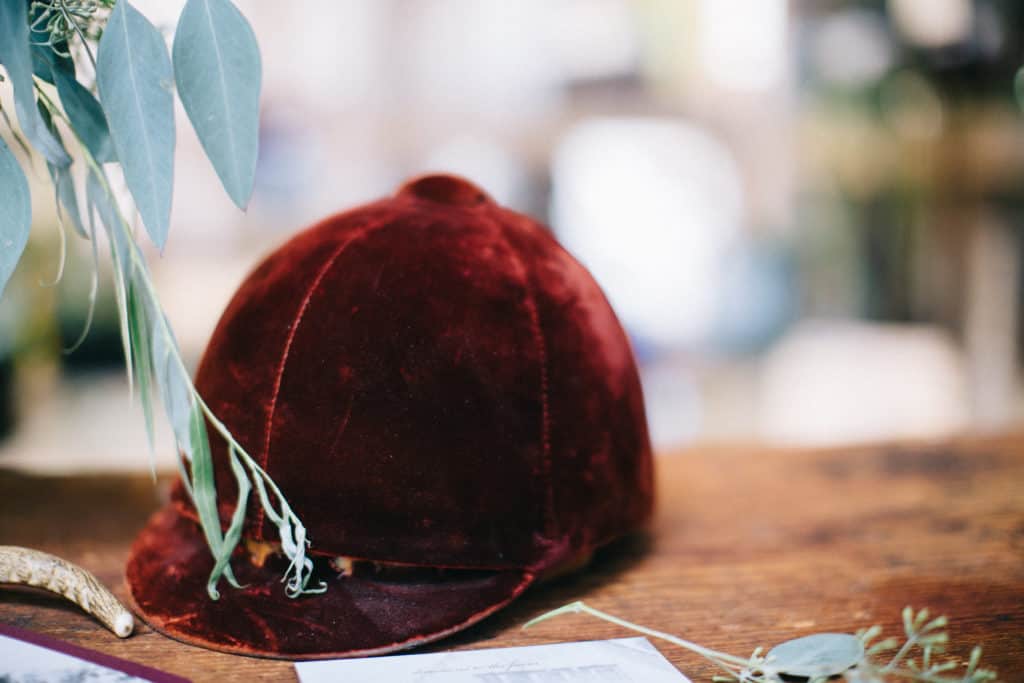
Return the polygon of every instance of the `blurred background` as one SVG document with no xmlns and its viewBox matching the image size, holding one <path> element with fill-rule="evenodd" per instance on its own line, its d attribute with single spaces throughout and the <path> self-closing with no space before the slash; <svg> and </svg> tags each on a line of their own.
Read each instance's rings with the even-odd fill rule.
<svg viewBox="0 0 1024 683">
<path fill-rule="evenodd" d="M 260 163 L 253 202 L 243 215 L 230 204 L 180 108 L 171 237 L 163 255 L 149 252 L 159 290 L 184 352 L 194 366 L 224 305 L 246 273 L 274 246 L 318 217 L 391 193 L 408 175 L 448 170 L 472 178 L 500 202 L 544 220 L 602 284 L 631 335 L 641 367 L 653 438 L 659 450 L 712 441 L 821 445 L 1007 428 L 1024 416 L 1021 385 L 1024 194 L 1024 5 L 1010 0 L 515 0 L 297 0 L 284 4 L 238 0 L 261 42 L 264 76 Z M 57 272 L 57 223 L 44 166 L 37 164 L 33 193 L 35 222 L 29 251 L 0 304 L 0 463 L 39 470 L 146 469 L 148 450 L 140 407 L 129 403 L 108 266 L 103 258 L 98 316 L 84 345 L 71 356 L 60 352 L 77 337 L 85 317 L 90 266 L 88 244 L 72 238 L 68 270 L 58 287 L 39 286 Z M 157 25 L 173 26 L 183 2 L 139 0 L 135 4 Z M 157 465 L 171 464 L 172 442 L 165 428 L 157 437 Z"/>
</svg>

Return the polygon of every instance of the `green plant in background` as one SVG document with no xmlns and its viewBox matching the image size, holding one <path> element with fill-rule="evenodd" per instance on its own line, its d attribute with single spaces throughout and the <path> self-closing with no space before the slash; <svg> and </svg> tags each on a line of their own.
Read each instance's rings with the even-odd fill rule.
<svg viewBox="0 0 1024 683">
<path fill-rule="evenodd" d="M 945 629 L 949 620 L 942 616 L 930 620 L 927 608 L 915 613 L 909 605 L 902 612 L 905 639 L 902 645 L 894 637 L 875 642 L 882 629 L 877 625 L 853 635 L 832 633 L 816 634 L 784 642 L 763 654 L 759 647 L 748 659 L 713 650 L 675 636 L 632 623 L 577 601 L 548 612 L 523 624 L 524 630 L 551 618 L 570 613 L 585 613 L 634 631 L 670 642 L 704 657 L 729 675 L 713 677 L 716 682 L 737 681 L 741 683 L 779 683 L 797 677 L 811 683 L 824 683 L 841 675 L 849 683 L 884 683 L 892 681 L 916 681 L 922 683 L 984 683 L 997 680 L 996 672 L 980 667 L 981 647 L 974 647 L 966 663 L 937 658 L 949 641 Z M 918 650 L 920 659 L 910 656 Z M 882 656 L 895 650 L 895 655 Z"/>
<path fill-rule="evenodd" d="M 290 562 L 284 578 L 289 597 L 325 590 L 325 584 L 310 585 L 313 566 L 307 554 L 306 530 L 278 487 L 211 410 L 194 388 L 128 219 L 136 210 L 152 242 L 161 250 L 167 241 L 170 219 L 175 141 L 174 88 L 213 166 L 232 201 L 244 210 L 253 188 L 258 146 L 258 111 L 261 76 L 260 52 L 250 25 L 230 0 L 187 0 L 178 22 L 170 55 L 163 35 L 126 0 L 0 0 L 0 62 L 12 91 L 18 129 L 1 107 L 2 119 L 31 164 L 33 150 L 45 159 L 61 218 L 61 271 L 65 255 L 64 220 L 91 245 L 93 260 L 90 311 L 82 337 L 87 333 L 97 292 L 97 224 L 105 231 L 113 263 L 113 278 L 129 384 L 140 397 L 151 448 L 153 439 L 153 393 L 158 394 L 174 435 L 183 482 L 192 499 L 215 563 L 206 587 L 212 600 L 219 597 L 217 586 L 221 577 L 238 587 L 229 560 L 239 542 L 248 501 L 253 488 L 266 515 L 278 528 L 282 550 Z M 31 221 L 30 193 L 25 174 L 8 145 L 0 137 L 0 292 L 5 287 L 27 243 Z M 224 531 L 220 523 L 207 424 L 226 442 L 230 468 L 239 486 L 230 526 Z M 118 200 L 112 189 L 119 168 L 134 205 Z"/>
</svg>

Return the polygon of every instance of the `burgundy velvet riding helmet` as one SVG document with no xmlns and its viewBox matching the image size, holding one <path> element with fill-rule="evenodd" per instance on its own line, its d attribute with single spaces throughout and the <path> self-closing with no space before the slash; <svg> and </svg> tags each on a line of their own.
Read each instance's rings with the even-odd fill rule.
<svg viewBox="0 0 1024 683">
<path fill-rule="evenodd" d="M 151 518 L 132 548 L 125 575 L 136 609 L 149 625 L 172 638 L 218 650 L 259 656 L 304 659 L 380 654 L 424 644 L 464 629 L 506 605 L 537 580 L 584 564 L 594 549 L 642 525 L 652 510 L 652 463 L 640 384 L 627 337 L 594 279 L 536 221 L 496 205 L 479 188 L 457 177 L 434 175 L 409 181 L 395 196 L 333 216 L 294 237 L 265 260 L 243 283 L 219 321 L 196 375 L 196 386 L 212 408 L 282 489 L 307 529 L 325 593 L 292 599 L 283 592 L 284 558 L 257 552 L 277 539 L 276 530 L 253 502 L 233 567 L 243 589 L 225 588 L 214 602 L 204 589 L 213 562 L 191 504 L 178 482 L 170 504 Z M 221 500 L 233 501 L 236 490 L 223 445 L 213 438 L 216 481 Z M 227 501 L 220 511 L 226 529 L 232 510 Z M 338 574 L 340 556 L 352 571 Z"/>
</svg>

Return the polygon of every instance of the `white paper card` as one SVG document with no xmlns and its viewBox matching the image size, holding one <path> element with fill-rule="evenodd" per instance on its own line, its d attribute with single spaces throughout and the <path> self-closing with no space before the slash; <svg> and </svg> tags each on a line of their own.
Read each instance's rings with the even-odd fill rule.
<svg viewBox="0 0 1024 683">
<path fill-rule="evenodd" d="M 63 681 L 98 683 L 145 683 L 147 679 L 140 678 L 112 669 L 60 652 L 0 634 L 0 681 L 10 681 L 14 683 L 33 683 Z"/>
<path fill-rule="evenodd" d="M 665 683 L 689 682 L 688 678 L 675 669 L 647 639 L 638 637 L 612 640 L 563 643 L 547 645 L 412 655 L 403 655 L 361 659 L 315 661 L 296 663 L 296 670 L 301 683 L 367 682 L 384 683 Z"/>
</svg>

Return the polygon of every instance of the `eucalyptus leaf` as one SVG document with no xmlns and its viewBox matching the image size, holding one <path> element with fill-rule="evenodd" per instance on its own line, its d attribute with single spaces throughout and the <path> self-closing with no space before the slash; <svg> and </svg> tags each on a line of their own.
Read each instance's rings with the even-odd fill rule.
<svg viewBox="0 0 1024 683">
<path fill-rule="evenodd" d="M 179 453 L 175 461 L 181 475 L 181 481 L 191 499 L 194 495 L 190 474 L 185 463 L 192 460 L 191 429 L 191 413 L 194 402 L 191 382 L 180 361 L 181 354 L 169 323 L 154 299 L 148 296 L 145 300 L 150 327 L 149 331 L 153 365 L 153 376 L 164 407 L 164 411 L 170 423 Z"/>
<path fill-rule="evenodd" d="M 75 188 L 71 167 L 58 167 L 48 163 L 47 166 L 55 192 L 58 209 L 63 208 L 64 212 L 68 217 L 74 229 L 80 236 L 88 238 L 88 234 L 82 222 L 77 195 Z"/>
<path fill-rule="evenodd" d="M 134 261 L 133 254 L 137 249 L 128 232 L 128 228 L 114 199 L 109 193 L 104 183 L 94 172 L 90 172 L 87 182 L 87 193 L 96 207 L 110 242 L 116 269 L 123 280 L 127 302 L 127 289 L 134 276 Z M 141 260 L 141 256 L 136 253 L 134 255 Z"/>
<path fill-rule="evenodd" d="M 190 438 L 193 456 L 191 465 L 193 496 L 193 503 L 196 509 L 202 529 L 216 561 L 220 559 L 224 543 L 218 512 L 212 458 L 204 416 L 200 405 L 195 402 L 190 415 Z M 216 588 L 216 579 L 211 575 L 208 585 L 208 593 L 212 600 L 219 600 L 219 593 Z"/>
<path fill-rule="evenodd" d="M 155 480 L 154 441 L 154 424 L 151 393 L 151 383 L 153 376 L 152 358 L 150 348 L 149 323 L 143 298 L 145 293 L 133 277 L 128 289 L 128 322 L 130 334 L 129 342 L 133 358 L 137 386 L 143 410 L 148 441 L 150 449 L 150 458 L 152 474 Z"/>
<path fill-rule="evenodd" d="M 61 102 L 75 132 L 92 155 L 97 163 L 108 163 L 116 160 L 106 117 L 100 104 L 90 91 L 77 81 L 73 73 L 60 68 L 53 68 L 52 73 Z"/>
<path fill-rule="evenodd" d="M 0 294 L 3 291 L 19 260 L 28 240 L 31 222 L 31 202 L 28 184 L 24 174 L 4 140 L 0 139 Z"/>
<path fill-rule="evenodd" d="M 204 149 L 228 194 L 238 207 L 244 209 L 252 193 L 258 152 L 258 129 L 261 70 L 260 55 L 255 36 L 247 20 L 229 0 L 189 0 L 184 7 L 176 31 L 173 47 L 174 73 L 180 98 Z"/>
<path fill-rule="evenodd" d="M 158 248 L 163 249 L 168 234 L 172 192 L 175 137 L 172 88 L 173 77 L 171 64 L 163 38 L 158 30 L 126 0 L 119 0 L 111 14 L 99 44 L 97 67 L 97 80 L 102 106 L 107 118 L 115 152 L 122 165 L 126 181 L 149 235 Z"/>
<path fill-rule="evenodd" d="M 240 587 L 230 570 L 229 562 L 233 551 L 238 544 L 240 540 L 248 504 L 249 495 L 252 487 L 247 474 L 233 445 L 229 450 L 229 461 L 239 489 L 237 501 L 230 525 L 224 536 L 224 544 L 221 554 L 217 558 L 208 580 L 207 591 L 212 594 L 217 593 L 216 584 L 221 575 L 225 575 L 229 582 L 236 587 Z"/>
<path fill-rule="evenodd" d="M 862 660 L 865 654 L 862 642 L 855 635 L 832 633 L 820 633 L 787 641 L 776 646 L 767 653 L 766 662 L 773 668 L 782 673 L 793 676 L 816 677 L 837 675 L 849 669 Z"/>
<path fill-rule="evenodd" d="M 31 56 L 34 75 L 50 85 L 54 85 L 53 72 L 54 65 L 59 63 L 64 68 L 70 68 L 73 73 L 74 67 L 73 61 L 66 57 L 56 54 L 49 45 L 31 44 Z"/>
<path fill-rule="evenodd" d="M 60 167 L 69 165 L 71 160 L 58 140 L 44 123 L 36 107 L 33 80 L 33 61 L 29 39 L 28 4 L 25 0 L 0 0 L 0 61 L 4 66 L 13 85 L 16 113 L 21 129 L 33 146 L 51 163 Z"/>
<path fill-rule="evenodd" d="M 32 45 L 32 54 L 33 72 L 36 77 L 51 85 L 54 84 L 51 68 L 49 62 L 45 56 L 44 50 L 49 51 L 50 49 L 44 46 Z"/>
<path fill-rule="evenodd" d="M 64 353 L 69 354 L 77 350 L 87 337 L 94 318 L 98 291 L 99 271 L 99 260 L 94 219 L 91 207 L 87 202 L 87 218 L 88 232 L 86 238 L 90 241 L 91 261 L 90 285 L 88 297 L 88 306 L 86 318 L 83 328 L 79 336 L 71 346 L 65 349 Z"/>
<path fill-rule="evenodd" d="M 132 357 L 128 319 L 127 289 L 132 269 L 132 265 L 121 233 L 120 216 L 113 199 L 108 194 L 106 188 L 95 170 L 90 170 L 87 177 L 86 190 L 89 217 L 91 222 L 96 212 L 108 235 L 114 269 L 113 275 L 115 295 L 117 303 L 122 344 L 129 387 L 134 386 Z"/>
<path fill-rule="evenodd" d="M 150 329 L 154 379 L 179 449 L 184 452 L 186 459 L 192 460 L 189 419 L 192 405 L 190 382 L 179 363 L 180 351 L 169 324 L 161 312 L 154 310 L 155 302 L 150 301 L 149 317 L 151 322 Z"/>
<path fill-rule="evenodd" d="M 43 124 L 48 131 L 54 138 L 60 146 L 63 151 L 64 149 L 63 142 L 53 121 L 51 112 L 43 101 L 39 99 L 36 103 L 39 116 Z"/>
<path fill-rule="evenodd" d="M 0 107 L 0 116 L 11 133 L 12 136 L 28 160 L 28 163 L 31 164 L 31 160 L 32 154 L 31 149 L 23 137 L 14 126 L 8 115 L 6 110 Z"/>
</svg>

